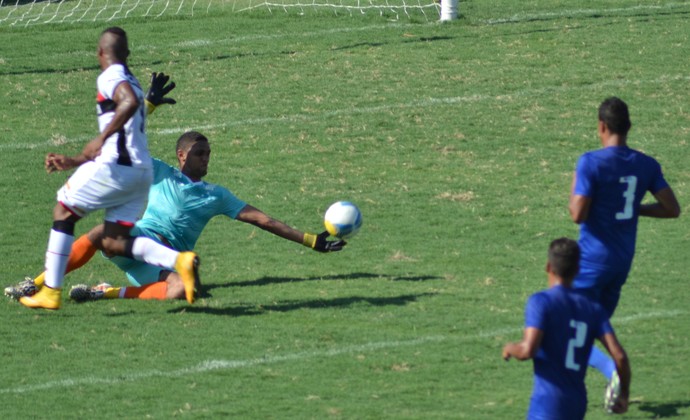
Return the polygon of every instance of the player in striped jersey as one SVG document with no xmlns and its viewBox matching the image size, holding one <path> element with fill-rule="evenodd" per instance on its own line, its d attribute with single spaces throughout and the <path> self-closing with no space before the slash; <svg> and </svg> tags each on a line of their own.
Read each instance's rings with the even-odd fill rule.
<svg viewBox="0 0 690 420">
<path fill-rule="evenodd" d="M 211 151 L 209 140 L 200 133 L 192 131 L 183 134 L 177 141 L 176 150 L 179 169 L 153 158 L 154 180 L 149 193 L 149 202 L 145 213 L 132 230 L 133 234 L 147 237 L 181 251 L 192 250 L 208 222 L 215 216 L 223 215 L 236 220 L 254 225 L 277 236 L 306 246 L 320 252 L 332 252 L 341 250 L 346 241 L 327 239 L 327 231 L 317 235 L 299 231 L 271 217 L 240 199 L 227 189 L 219 185 L 206 182 L 201 178 L 206 177 Z M 92 287 L 85 285 L 75 285 L 70 292 L 70 297 L 77 301 L 94 300 L 104 298 L 175 299 L 185 298 L 183 284 L 178 274 L 154 265 L 124 257 L 114 257 L 110 260 L 125 272 L 132 287 L 113 287 L 108 284 L 103 284 Z M 93 244 L 98 242 L 103 233 L 103 225 L 99 225 L 78 239 L 72 249 L 67 268 L 68 272 L 81 267 L 93 256 L 96 250 Z M 11 296 L 29 293 L 43 284 L 45 277 L 45 273 L 12 287 L 17 292 L 5 292 Z"/>
<path fill-rule="evenodd" d="M 48 172 L 78 168 L 58 193 L 58 202 L 53 211 L 53 222 L 46 254 L 45 286 L 35 295 L 21 297 L 20 302 L 26 307 L 56 310 L 61 307 L 61 291 L 69 255 L 74 241 L 75 224 L 87 214 L 100 209 L 105 209 L 103 235 L 93 245 L 111 255 L 122 255 L 177 272 L 181 276 L 187 301 L 193 304 L 195 284 L 198 280 L 198 258 L 194 252 L 178 252 L 147 237 L 134 237 L 130 235 L 131 229 L 145 207 L 149 188 L 153 177 L 151 159 L 148 152 L 145 124 L 146 109 L 143 90 L 126 65 L 129 54 L 127 35 L 121 28 L 113 27 L 102 31 L 98 45 L 98 59 L 102 72 L 97 79 L 97 109 L 100 134 L 87 144 L 80 154 L 72 157 L 51 153 L 46 156 L 45 164 Z"/>
</svg>

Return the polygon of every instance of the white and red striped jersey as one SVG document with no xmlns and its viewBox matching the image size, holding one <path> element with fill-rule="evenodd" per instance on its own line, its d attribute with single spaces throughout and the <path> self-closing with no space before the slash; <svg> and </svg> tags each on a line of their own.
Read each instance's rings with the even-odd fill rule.
<svg viewBox="0 0 690 420">
<path fill-rule="evenodd" d="M 126 123 L 123 129 L 109 137 L 105 142 L 99 156 L 94 160 L 100 163 L 116 163 L 122 165 L 136 167 L 148 167 L 152 165 L 147 143 L 147 137 L 145 132 L 146 112 L 143 89 L 136 78 L 124 64 L 113 64 L 103 71 L 97 78 L 97 111 L 99 127 L 101 133 L 113 119 L 117 105 L 114 100 L 114 94 L 117 87 L 124 82 L 129 83 L 136 95 L 140 103 L 139 109 Z"/>
</svg>

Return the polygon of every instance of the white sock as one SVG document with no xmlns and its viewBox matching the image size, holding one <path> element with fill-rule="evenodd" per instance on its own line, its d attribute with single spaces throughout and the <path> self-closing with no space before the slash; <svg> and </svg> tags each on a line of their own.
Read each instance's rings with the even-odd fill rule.
<svg viewBox="0 0 690 420">
<path fill-rule="evenodd" d="M 51 288 L 61 288 L 63 283 L 65 273 L 71 248 L 74 241 L 74 236 L 51 229 L 45 263 L 45 285 Z"/>
<path fill-rule="evenodd" d="M 140 236 L 135 238 L 132 248 L 133 257 L 138 260 L 174 271 L 175 263 L 179 252 L 165 246 L 147 237 Z"/>
</svg>

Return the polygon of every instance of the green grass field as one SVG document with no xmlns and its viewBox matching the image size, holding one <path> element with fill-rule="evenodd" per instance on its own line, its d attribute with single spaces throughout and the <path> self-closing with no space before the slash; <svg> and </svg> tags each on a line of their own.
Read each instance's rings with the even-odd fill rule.
<svg viewBox="0 0 690 420">
<path fill-rule="evenodd" d="M 476 0 L 461 2 L 461 19 L 446 25 L 415 16 L 392 21 L 384 16 L 212 11 L 186 16 L 10 27 L 0 25 L 0 189 L 0 242 L 4 257 L 2 287 L 41 271 L 56 192 L 69 174 L 45 174 L 42 157 L 48 152 L 76 153 L 97 131 L 95 115 L 96 39 L 105 26 L 120 25 L 130 33 L 131 68 L 145 85 L 152 70 L 170 73 L 178 85 L 172 95 L 179 104 L 160 108 L 148 121 L 152 154 L 173 164 L 175 139 L 185 130 L 196 129 L 209 136 L 213 150 L 208 181 L 224 185 L 251 204 L 300 229 L 312 232 L 323 230 L 322 215 L 329 204 L 342 198 L 356 202 L 364 213 L 364 227 L 342 253 L 322 255 L 243 224 L 220 218 L 211 221 L 197 247 L 208 296 L 191 306 L 184 302 L 106 301 L 78 304 L 65 300 L 60 312 L 31 311 L 10 300 L 0 304 L 1 363 L 0 400 L 2 418 L 165 418 L 358 419 L 405 418 L 523 419 L 532 385 L 531 363 L 503 362 L 500 353 L 504 342 L 520 339 L 525 298 L 546 285 L 544 270 L 547 244 L 558 236 L 578 236 L 566 210 L 572 173 L 578 155 L 597 146 L 596 108 L 606 96 L 618 95 L 629 103 L 633 125 L 629 144 L 658 158 L 685 211 L 678 221 L 640 220 L 637 256 L 613 322 L 633 366 L 632 405 L 625 419 L 690 418 L 688 253 L 690 249 L 688 142 L 689 135 L 688 76 L 690 1 L 636 1 Z M 123 286 L 126 278 L 105 259 L 99 257 L 66 278 L 66 285 L 106 281 Z M 590 370 L 588 419 L 610 418 L 601 409 L 605 380 Z M 77 235 L 85 232 L 103 218 L 99 212 L 78 223 Z"/>
</svg>

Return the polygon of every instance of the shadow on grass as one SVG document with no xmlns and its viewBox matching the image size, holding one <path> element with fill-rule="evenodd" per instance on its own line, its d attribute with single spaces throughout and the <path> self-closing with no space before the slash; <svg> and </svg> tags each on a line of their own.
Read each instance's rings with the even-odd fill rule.
<svg viewBox="0 0 690 420">
<path fill-rule="evenodd" d="M 215 284 L 203 285 L 202 296 L 209 297 L 208 292 L 217 288 L 260 286 L 272 284 L 277 284 L 310 281 L 333 280 L 377 279 L 399 281 L 417 281 L 438 280 L 442 277 L 434 276 L 388 276 L 372 273 L 351 273 L 345 274 L 321 276 L 303 277 L 268 277 L 268 276 L 253 280 L 220 284 Z"/>
<path fill-rule="evenodd" d="M 650 418 L 683 418 L 687 417 L 687 413 L 679 413 L 679 409 L 690 408 L 690 401 L 673 401 L 675 402 L 659 403 L 640 403 L 638 409 L 643 412 L 651 414 Z"/>
<path fill-rule="evenodd" d="M 513 19 L 509 19 L 490 21 L 489 25 L 501 25 L 522 24 L 532 22 L 546 22 L 560 20 L 576 20 L 616 18 L 621 18 L 636 19 L 643 22 L 662 17 L 680 18 L 685 19 L 690 12 L 683 10 L 677 10 L 661 11 L 657 9 L 653 9 L 648 11 L 639 11 L 626 13 L 624 10 L 608 10 L 604 9 L 599 11 L 592 11 L 590 14 L 585 11 L 579 14 L 575 14 L 545 13 L 541 15 L 533 16 L 517 17 Z"/>
<path fill-rule="evenodd" d="M 456 39 L 456 37 L 448 36 L 433 36 L 431 37 L 422 37 L 410 39 L 406 39 L 398 42 L 363 42 L 354 44 L 331 48 L 331 51 L 335 51 L 344 50 L 354 49 L 362 47 L 372 48 L 373 47 L 379 47 L 395 43 L 418 43 L 423 42 L 425 43 L 437 41 L 447 41 Z"/>
<path fill-rule="evenodd" d="M 232 316 L 236 317 L 260 315 L 272 312 L 288 312 L 303 309 L 322 309 L 347 307 L 360 304 L 364 304 L 381 307 L 386 306 L 402 306 L 416 301 L 419 297 L 432 296 L 435 294 L 429 293 L 422 294 L 412 294 L 389 297 L 365 297 L 357 296 L 329 299 L 324 299 L 297 301 L 290 301 L 268 305 L 243 305 L 232 307 L 220 308 L 216 308 L 196 306 L 190 306 L 172 309 L 168 312 L 173 313 L 186 312 L 207 314 L 211 315 Z"/>
</svg>

